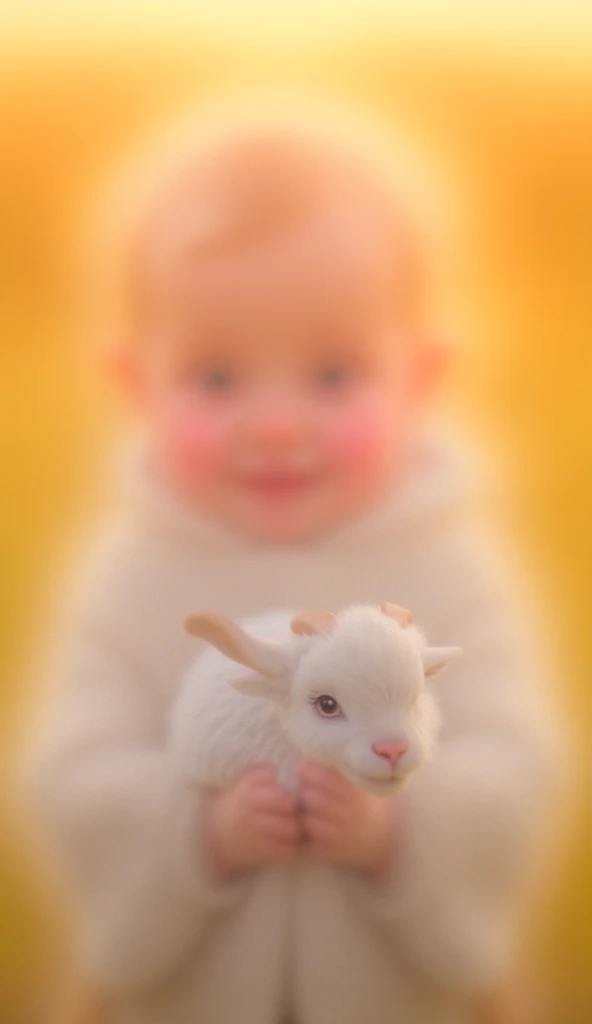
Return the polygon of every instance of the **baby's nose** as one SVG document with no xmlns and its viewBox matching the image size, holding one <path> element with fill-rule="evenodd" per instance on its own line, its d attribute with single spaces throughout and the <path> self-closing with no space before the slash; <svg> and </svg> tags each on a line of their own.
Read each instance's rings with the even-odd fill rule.
<svg viewBox="0 0 592 1024">
<path fill-rule="evenodd" d="M 299 430 L 300 425 L 299 418 L 296 411 L 289 407 L 283 408 L 278 406 L 267 408 L 254 418 L 253 429 L 262 440 L 280 440 L 291 439 Z"/>
<path fill-rule="evenodd" d="M 394 766 L 406 752 L 408 745 L 406 741 L 402 740 L 398 741 L 387 740 L 375 742 L 372 747 L 373 751 L 379 756 L 387 760 Z"/>
<path fill-rule="evenodd" d="M 302 432 L 302 423 L 299 411 L 288 402 L 283 406 L 277 403 L 268 403 L 253 411 L 245 424 L 247 435 L 261 447 L 271 448 L 290 446 L 297 440 Z"/>
</svg>

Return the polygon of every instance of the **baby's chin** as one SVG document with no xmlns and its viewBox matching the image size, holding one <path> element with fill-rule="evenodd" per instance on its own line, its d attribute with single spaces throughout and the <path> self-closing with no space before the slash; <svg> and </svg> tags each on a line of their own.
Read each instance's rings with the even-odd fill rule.
<svg viewBox="0 0 592 1024">
<path fill-rule="evenodd" d="M 227 522 L 236 531 L 258 542 L 279 545 L 304 544 L 315 540 L 335 530 L 347 520 L 348 514 L 338 496 L 328 495 L 321 485 L 301 495 L 277 496 L 266 498 L 245 498 L 241 496 L 227 507 Z"/>
<path fill-rule="evenodd" d="M 218 523 L 236 535 L 252 542 L 280 546 L 303 544 L 311 542 L 336 528 L 342 519 L 340 497 L 328 493 L 328 488 L 321 483 L 298 492 L 254 493 L 244 488 L 231 485 L 218 489 L 203 488 L 190 479 L 167 481 L 170 488 L 195 512 L 206 516 L 210 521 Z"/>
<path fill-rule="evenodd" d="M 295 493 L 266 495 L 238 492 L 228 502 L 225 510 L 227 523 L 238 532 L 259 542 L 280 545 L 303 544 L 316 541 L 338 530 L 367 513 L 375 506 L 378 497 L 373 493 L 367 494 L 352 490 L 351 485 L 340 489 L 333 480 L 320 479 L 309 487 Z"/>
</svg>

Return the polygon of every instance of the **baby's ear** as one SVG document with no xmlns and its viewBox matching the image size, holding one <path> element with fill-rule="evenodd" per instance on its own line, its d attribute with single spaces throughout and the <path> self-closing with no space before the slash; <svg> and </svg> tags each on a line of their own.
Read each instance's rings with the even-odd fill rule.
<svg viewBox="0 0 592 1024">
<path fill-rule="evenodd" d="M 419 398 L 429 397 L 432 391 L 438 384 L 447 371 L 452 360 L 452 349 L 450 345 L 441 339 L 428 338 L 420 341 L 417 347 L 415 378 L 416 392 Z"/>
<path fill-rule="evenodd" d="M 288 694 L 288 682 L 286 676 L 279 676 L 273 677 L 256 674 L 248 676 L 240 677 L 230 680 L 230 685 L 238 691 L 249 696 L 263 698 L 274 701 L 281 704 Z"/>
<path fill-rule="evenodd" d="M 146 391 L 143 377 L 137 356 L 132 350 L 130 345 L 122 343 L 112 345 L 105 350 L 102 357 L 103 367 L 108 376 L 119 388 L 125 392 L 127 398 L 132 400 L 135 405 L 142 406 L 146 403 Z"/>
<path fill-rule="evenodd" d="M 462 656 L 462 649 L 457 647 L 426 647 L 422 653 L 422 660 L 425 678 L 430 679 L 437 675 L 448 665 Z"/>
</svg>

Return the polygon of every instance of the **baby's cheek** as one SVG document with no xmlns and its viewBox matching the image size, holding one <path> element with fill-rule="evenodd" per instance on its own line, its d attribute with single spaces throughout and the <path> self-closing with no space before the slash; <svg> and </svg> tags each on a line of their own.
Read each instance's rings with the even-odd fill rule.
<svg viewBox="0 0 592 1024">
<path fill-rule="evenodd" d="M 373 477 L 387 467 L 390 460 L 393 439 L 392 422 L 386 411 L 377 405 L 368 404 L 347 410 L 336 416 L 327 424 L 326 439 L 327 449 L 334 464 L 352 475 L 352 479 L 358 480 Z"/>
<path fill-rule="evenodd" d="M 168 408 L 163 425 L 162 445 L 164 449 L 163 454 L 175 476 L 189 484 L 196 485 L 206 482 L 220 468 L 223 463 L 228 444 L 228 429 L 222 418 L 200 410 L 182 402 Z"/>
</svg>

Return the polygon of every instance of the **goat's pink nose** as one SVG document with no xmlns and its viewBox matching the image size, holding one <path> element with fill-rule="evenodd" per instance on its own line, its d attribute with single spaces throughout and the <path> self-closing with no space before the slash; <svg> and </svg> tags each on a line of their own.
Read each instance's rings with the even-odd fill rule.
<svg viewBox="0 0 592 1024">
<path fill-rule="evenodd" d="M 392 764 L 396 764 L 406 751 L 408 745 L 406 741 L 381 741 L 373 744 L 372 750 L 379 756 L 387 760 Z"/>
</svg>

